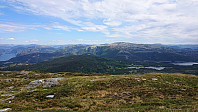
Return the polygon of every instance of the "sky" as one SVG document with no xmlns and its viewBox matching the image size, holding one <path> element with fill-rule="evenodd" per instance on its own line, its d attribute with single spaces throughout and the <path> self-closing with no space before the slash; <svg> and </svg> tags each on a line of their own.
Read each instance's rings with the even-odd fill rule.
<svg viewBox="0 0 198 112">
<path fill-rule="evenodd" d="M 198 44 L 198 0 L 0 0 L 0 44 L 32 44 L 53 45 L 76 44 L 98 44 L 118 42 L 125 42 L 149 44 L 161 43 L 162 44 Z"/>
</svg>

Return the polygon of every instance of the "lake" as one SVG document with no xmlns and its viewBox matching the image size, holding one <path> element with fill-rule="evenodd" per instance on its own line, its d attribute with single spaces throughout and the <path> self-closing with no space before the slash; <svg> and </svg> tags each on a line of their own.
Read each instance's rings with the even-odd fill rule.
<svg viewBox="0 0 198 112">
<path fill-rule="evenodd" d="M 186 66 L 191 66 L 195 64 L 198 64 L 198 63 L 194 62 L 180 62 L 176 63 L 171 63 L 175 65 Z"/>
<path fill-rule="evenodd" d="M 149 69 L 162 70 L 166 68 L 167 67 L 153 67 L 149 66 L 151 67 L 128 67 L 126 68 L 133 69 L 139 69 L 144 68 Z"/>
</svg>

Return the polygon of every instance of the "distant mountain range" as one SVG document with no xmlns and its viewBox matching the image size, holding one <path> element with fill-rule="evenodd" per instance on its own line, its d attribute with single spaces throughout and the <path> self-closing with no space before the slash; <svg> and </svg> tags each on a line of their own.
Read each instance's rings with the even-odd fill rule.
<svg viewBox="0 0 198 112">
<path fill-rule="evenodd" d="M 2 46 L 0 46 L 0 50 L 2 55 L 4 52 L 11 53 L 15 53 L 16 55 L 17 56 L 9 60 L 1 63 L 8 63 L 6 62 L 15 63 L 28 63 L 32 64 L 55 59 L 60 57 L 74 55 L 80 55 L 88 53 L 93 54 L 100 57 L 108 58 L 118 60 L 122 60 L 131 62 L 138 61 L 172 61 L 170 62 L 179 61 L 198 61 L 198 49 L 182 48 L 169 47 L 169 46 L 153 44 L 137 44 L 121 42 L 117 42 L 117 43 L 108 44 L 94 45 L 75 45 L 59 46 L 55 48 L 54 48 L 50 46 L 30 45 L 26 46 L 14 46 L 10 47 L 6 46 L 6 49 L 2 49 Z"/>
<path fill-rule="evenodd" d="M 198 49 L 198 45 L 168 45 L 169 47 L 179 49 Z"/>
<path fill-rule="evenodd" d="M 49 46 L 45 46 L 39 45 L 32 44 L 28 45 L 0 45 L 0 53 L 13 53 L 17 55 L 18 56 L 27 55 L 25 54 L 40 53 L 51 53 L 56 51 L 57 49 L 53 47 Z"/>
<path fill-rule="evenodd" d="M 160 45 L 142 44 L 137 44 L 129 43 L 119 42 L 117 43 L 109 44 L 92 46 L 88 47 L 82 51 L 79 52 L 82 53 L 91 53 L 95 55 L 107 58 L 110 58 L 118 60 L 124 60 L 132 62 L 133 61 L 197 61 L 198 59 L 198 50 L 188 49 L 176 49 L 165 46 Z"/>
</svg>

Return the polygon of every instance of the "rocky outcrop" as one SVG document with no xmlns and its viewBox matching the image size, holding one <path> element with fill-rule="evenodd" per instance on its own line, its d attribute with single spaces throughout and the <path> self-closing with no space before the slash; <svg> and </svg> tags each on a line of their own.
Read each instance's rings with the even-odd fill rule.
<svg viewBox="0 0 198 112">
<path fill-rule="evenodd" d="M 6 112 L 12 110 L 11 108 L 3 108 L 5 109 L 0 109 L 0 112 Z"/>
<path fill-rule="evenodd" d="M 27 89 L 35 88 L 39 86 L 42 86 L 44 88 L 48 88 L 56 86 L 60 84 L 59 81 L 60 80 L 64 79 L 62 78 L 49 78 L 47 79 L 43 79 L 39 80 L 31 81 L 27 87 Z"/>
<path fill-rule="evenodd" d="M 20 72 L 20 74 L 25 75 L 29 74 L 29 71 L 24 71 L 24 70 Z"/>
<path fill-rule="evenodd" d="M 15 96 L 11 96 L 11 97 L 1 100 L 0 99 L 0 103 L 5 103 L 7 101 L 12 100 L 16 97 Z M 2 96 L 2 95 L 1 94 L 1 96 Z"/>
<path fill-rule="evenodd" d="M 36 81 L 31 81 L 27 87 L 27 89 L 30 89 L 35 88 L 42 85 L 42 80 L 34 80 Z"/>
<path fill-rule="evenodd" d="M 45 97 L 48 99 L 53 99 L 54 97 L 54 95 L 49 95 Z"/>
</svg>

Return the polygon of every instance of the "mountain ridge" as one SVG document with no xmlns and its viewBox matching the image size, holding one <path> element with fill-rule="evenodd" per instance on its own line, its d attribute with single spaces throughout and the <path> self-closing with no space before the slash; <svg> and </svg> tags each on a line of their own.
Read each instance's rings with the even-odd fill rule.
<svg viewBox="0 0 198 112">
<path fill-rule="evenodd" d="M 18 53 L 17 52 L 18 56 L 13 59 L 8 60 L 8 62 L 12 62 L 12 60 L 16 60 L 17 58 L 18 62 L 20 62 L 20 58 L 22 58 L 26 57 L 27 59 L 30 58 L 34 59 L 35 58 L 33 53 L 48 53 L 50 54 L 45 57 L 50 60 L 54 59 L 54 57 L 53 56 L 58 54 L 57 58 L 58 57 L 59 57 L 67 55 L 81 55 L 86 53 L 90 53 L 100 57 L 109 58 L 117 60 L 121 60 L 133 62 L 134 61 L 198 61 L 198 50 L 194 49 L 180 49 L 172 48 L 168 46 L 161 45 L 145 44 L 138 44 L 122 42 L 117 42 L 115 43 L 110 44 L 92 45 L 81 45 L 83 44 L 73 45 L 64 46 L 54 49 L 49 48 L 51 47 L 47 47 L 47 49 L 39 47 L 32 48 L 25 49 Z M 42 59 L 40 61 L 30 62 L 32 63 L 36 63 L 41 62 L 46 60 Z M 23 63 L 26 62 L 21 60 L 22 64 Z"/>
</svg>

